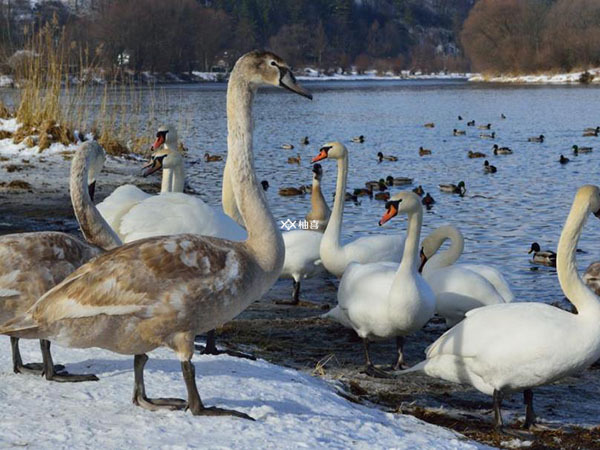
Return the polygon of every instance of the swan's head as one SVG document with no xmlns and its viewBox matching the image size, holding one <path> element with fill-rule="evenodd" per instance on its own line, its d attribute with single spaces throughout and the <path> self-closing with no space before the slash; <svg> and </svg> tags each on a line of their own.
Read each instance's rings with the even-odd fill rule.
<svg viewBox="0 0 600 450">
<path fill-rule="evenodd" d="M 345 146 L 341 143 L 336 141 L 337 142 L 330 142 L 323 145 L 319 150 L 319 154 L 312 159 L 313 163 L 327 158 L 334 159 L 342 159 L 347 157 L 347 150 Z"/>
<path fill-rule="evenodd" d="M 312 170 L 313 174 L 313 178 L 318 181 L 321 181 L 323 172 L 321 164 L 317 163 L 318 164 L 314 164 Z"/>
<path fill-rule="evenodd" d="M 85 159 L 85 164 L 87 168 L 87 176 L 88 192 L 92 201 L 94 198 L 96 181 L 96 177 L 101 171 L 106 159 L 106 153 L 97 141 L 86 141 L 80 147 L 76 156 L 81 154 Z"/>
<path fill-rule="evenodd" d="M 152 151 L 156 151 L 162 146 L 168 147 L 174 150 L 178 149 L 177 148 L 177 141 L 178 141 L 176 128 L 172 125 L 167 124 L 159 126 L 156 133 L 156 139 L 151 148 Z"/>
<path fill-rule="evenodd" d="M 391 197 L 385 204 L 386 211 L 379 222 L 380 227 L 382 225 L 400 213 L 409 213 L 417 211 L 421 208 L 420 198 L 412 192 L 408 191 L 403 191 Z"/>
<path fill-rule="evenodd" d="M 153 154 L 148 164 L 146 164 L 143 168 L 142 176 L 145 177 L 161 169 L 172 169 L 183 166 L 183 158 L 180 152 L 167 147 L 164 147 Z"/>
<path fill-rule="evenodd" d="M 583 185 L 577 192 L 574 204 L 588 205 L 588 213 L 592 213 L 598 218 L 600 218 L 600 188 L 596 186 L 592 185 Z"/>
<path fill-rule="evenodd" d="M 235 64 L 233 71 L 241 71 L 246 79 L 254 86 L 270 85 L 284 88 L 307 98 L 312 99 L 312 94 L 298 83 L 290 67 L 283 59 L 271 52 L 255 50 L 245 54 Z"/>
</svg>

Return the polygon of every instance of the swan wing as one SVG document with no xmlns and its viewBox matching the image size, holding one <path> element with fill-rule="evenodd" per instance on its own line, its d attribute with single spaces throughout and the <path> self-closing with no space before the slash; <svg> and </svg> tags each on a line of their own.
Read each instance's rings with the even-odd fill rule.
<svg viewBox="0 0 600 450">
<path fill-rule="evenodd" d="M 404 247 L 404 238 L 399 235 L 374 235 L 370 236 L 365 236 L 357 239 L 343 246 L 343 250 L 347 261 L 352 262 L 357 262 L 363 264 L 373 263 L 385 261 L 390 262 L 400 262 Z"/>
<path fill-rule="evenodd" d="M 499 270 L 489 265 L 469 264 L 458 264 L 457 266 L 473 271 L 483 277 L 494 286 L 496 290 L 502 297 L 507 304 L 514 301 L 515 296 L 511 289 L 510 285 L 506 279 Z"/>
<path fill-rule="evenodd" d="M 321 232 L 306 230 L 295 230 L 282 233 L 285 247 L 285 258 L 281 276 L 297 276 L 303 278 L 316 275 L 318 273 L 324 271 L 320 257 L 320 245 L 323 235 Z"/>
<path fill-rule="evenodd" d="M 117 187 L 104 201 L 95 206 L 102 216 L 121 238 L 123 237 L 120 230 L 121 224 L 121 220 L 126 213 L 132 208 L 140 202 L 152 196 L 146 193 L 134 185 L 128 184 Z"/>
</svg>

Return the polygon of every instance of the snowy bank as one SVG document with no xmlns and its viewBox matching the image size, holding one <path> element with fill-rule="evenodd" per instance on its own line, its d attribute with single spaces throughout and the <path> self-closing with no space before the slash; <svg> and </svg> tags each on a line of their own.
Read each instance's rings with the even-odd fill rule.
<svg viewBox="0 0 600 450">
<path fill-rule="evenodd" d="M 262 361 L 251 361 L 222 355 L 195 357 L 198 387 L 204 404 L 240 410 L 252 416 L 257 422 L 228 417 L 194 417 L 188 412 L 149 412 L 131 404 L 133 384 L 132 358 L 97 349 L 79 350 L 54 347 L 54 362 L 66 363 L 69 372 L 95 372 L 101 381 L 88 383 L 49 383 L 38 377 L 12 374 L 8 339 L 3 339 L 4 350 L 0 356 L 0 423 L 0 443 L 6 447 L 59 448 L 162 448 L 166 447 L 243 448 L 432 448 L 440 449 L 484 448 L 478 444 L 466 441 L 455 433 L 421 421 L 411 416 L 387 413 L 380 410 L 351 403 L 339 396 L 331 385 L 316 378 Z M 170 350 L 160 349 L 151 353 L 145 372 L 146 388 L 149 396 L 179 396 L 185 398 L 186 393 L 179 363 Z M 24 361 L 40 360 L 39 347 L 36 341 L 21 341 Z"/>
<path fill-rule="evenodd" d="M 355 69 L 343 74 L 339 70 L 335 73 L 329 75 L 312 68 L 306 68 L 298 72 L 297 79 L 301 81 L 369 81 L 374 80 L 376 81 L 385 80 L 465 80 L 470 78 L 474 74 L 466 73 L 452 73 L 442 72 L 429 74 L 420 72 L 402 71 L 399 75 L 392 72 L 387 72 L 383 74 L 378 74 L 377 70 L 370 70 L 363 73 L 358 73 Z"/>
<path fill-rule="evenodd" d="M 541 74 L 519 75 L 513 76 L 509 75 L 489 76 L 482 74 L 476 74 L 470 77 L 467 81 L 476 82 L 509 83 L 540 84 L 563 84 L 580 83 L 580 79 L 584 72 L 575 72 L 555 74 Z M 600 83 L 600 68 L 587 70 L 593 77 L 591 83 L 595 84 Z"/>
</svg>

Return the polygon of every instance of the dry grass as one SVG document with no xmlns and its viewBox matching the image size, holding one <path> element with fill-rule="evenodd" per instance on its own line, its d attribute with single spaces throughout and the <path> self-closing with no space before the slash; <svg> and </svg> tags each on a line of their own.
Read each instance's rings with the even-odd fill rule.
<svg viewBox="0 0 600 450">
<path fill-rule="evenodd" d="M 11 117 L 12 116 L 10 111 L 6 105 L 0 100 L 0 119 L 7 119 Z"/>
<path fill-rule="evenodd" d="M 0 130 L 0 140 L 4 139 L 8 139 L 12 138 L 13 134 L 12 132 L 4 130 Z"/>
</svg>

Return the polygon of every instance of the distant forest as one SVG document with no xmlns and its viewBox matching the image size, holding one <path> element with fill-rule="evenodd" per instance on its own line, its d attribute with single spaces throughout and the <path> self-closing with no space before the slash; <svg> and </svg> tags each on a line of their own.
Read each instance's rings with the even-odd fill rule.
<svg viewBox="0 0 600 450">
<path fill-rule="evenodd" d="M 206 71 L 229 68 L 238 56 L 253 48 L 268 48 L 279 54 L 296 67 L 312 66 L 327 71 L 354 67 L 360 72 L 371 68 L 383 72 L 407 70 L 427 72 L 447 71 L 528 72 L 543 70 L 563 70 L 600 66 L 600 0 L 164 0 L 66 0 L 60 1 L 0 0 L 0 73 L 15 71 L 10 55 L 26 47 L 34 32 L 48 22 L 69 42 L 106 71 L 120 71 L 182 74 L 193 70 Z"/>
</svg>

